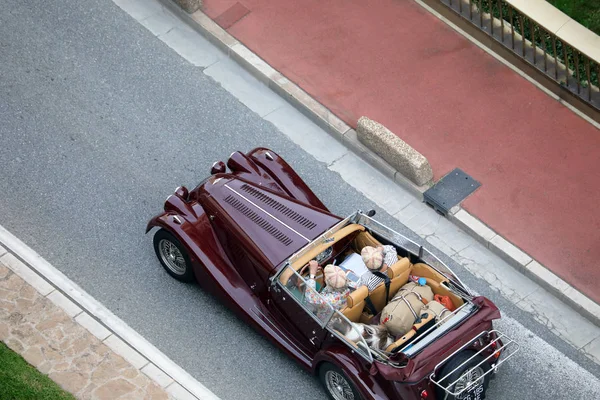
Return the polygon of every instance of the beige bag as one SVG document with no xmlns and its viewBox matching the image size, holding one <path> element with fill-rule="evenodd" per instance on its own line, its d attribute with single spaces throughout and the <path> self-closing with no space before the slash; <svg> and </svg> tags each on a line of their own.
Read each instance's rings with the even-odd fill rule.
<svg viewBox="0 0 600 400">
<path fill-rule="evenodd" d="M 397 337 L 405 334 L 410 330 L 418 316 L 420 316 L 425 303 L 432 302 L 434 294 L 429 286 L 421 286 L 413 282 L 409 282 L 403 286 L 388 304 L 382 309 L 381 322 L 391 334 Z"/>
<path fill-rule="evenodd" d="M 435 321 L 438 322 L 444 320 L 440 325 L 440 326 L 449 320 L 449 316 L 451 313 L 445 306 L 440 303 L 436 301 L 432 301 L 423 307 L 421 311 L 421 316 L 425 313 L 430 313 L 435 315 Z"/>
</svg>

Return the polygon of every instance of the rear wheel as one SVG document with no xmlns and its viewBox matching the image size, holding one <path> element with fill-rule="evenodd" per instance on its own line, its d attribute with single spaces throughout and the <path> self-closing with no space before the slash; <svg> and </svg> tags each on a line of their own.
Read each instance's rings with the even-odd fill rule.
<svg viewBox="0 0 600 400">
<path fill-rule="evenodd" d="M 467 393 L 475 390 L 480 392 L 478 397 L 473 396 L 469 398 L 484 398 L 489 384 L 490 375 L 480 378 L 490 369 L 490 365 L 486 362 L 480 363 L 485 359 L 480 355 L 473 356 L 475 353 L 471 351 L 463 351 L 450 360 L 440 371 L 438 376 L 443 377 L 450 373 L 450 375 L 439 383 L 444 386 L 457 382 L 447 390 L 454 393 L 463 392 L 457 396 L 450 395 L 439 387 L 436 388 L 436 399 L 446 399 L 450 400 L 468 398 Z M 463 390 L 470 386 L 470 390 Z M 481 387 L 479 383 L 484 383 Z"/>
<path fill-rule="evenodd" d="M 160 229 L 154 236 L 153 240 L 155 252 L 161 264 L 170 276 L 178 280 L 184 282 L 192 282 L 194 279 L 194 275 L 189 257 L 184 247 L 176 237 L 164 229 Z"/>
<path fill-rule="evenodd" d="M 321 382 L 325 388 L 330 398 L 334 400 L 361 400 L 361 397 L 351 382 L 340 368 L 330 363 L 324 363 L 319 369 L 319 377 Z"/>
</svg>

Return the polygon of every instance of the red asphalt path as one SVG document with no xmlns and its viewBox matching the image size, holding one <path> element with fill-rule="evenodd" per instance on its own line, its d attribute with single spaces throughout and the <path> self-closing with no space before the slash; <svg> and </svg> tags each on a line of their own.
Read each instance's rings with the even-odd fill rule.
<svg viewBox="0 0 600 400">
<path fill-rule="evenodd" d="M 412 0 L 345 1 L 229 0 L 204 0 L 204 11 L 254 52 L 353 127 L 363 115 L 380 122 L 428 158 L 432 166 L 436 181 L 457 166 L 482 183 L 481 187 L 461 204 L 464 208 L 592 299 L 600 304 L 600 131 L 464 38 Z"/>
</svg>

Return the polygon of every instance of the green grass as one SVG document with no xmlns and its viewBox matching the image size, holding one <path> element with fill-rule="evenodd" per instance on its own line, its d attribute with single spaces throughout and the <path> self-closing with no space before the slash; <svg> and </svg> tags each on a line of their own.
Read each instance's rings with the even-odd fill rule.
<svg viewBox="0 0 600 400">
<path fill-rule="evenodd" d="M 600 35 L 600 0 L 547 0 L 547 1 L 578 22 L 594 32 Z"/>
<path fill-rule="evenodd" d="M 46 376 L 30 365 L 19 355 L 8 348 L 4 343 L 0 342 L 0 399 L 7 400 L 75 400 L 72 395 L 62 390 L 59 386 Z"/>
</svg>

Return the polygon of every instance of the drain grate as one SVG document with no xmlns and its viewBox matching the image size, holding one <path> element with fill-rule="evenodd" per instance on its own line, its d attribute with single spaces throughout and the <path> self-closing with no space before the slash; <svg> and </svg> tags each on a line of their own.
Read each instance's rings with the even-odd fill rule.
<svg viewBox="0 0 600 400">
<path fill-rule="evenodd" d="M 482 185 L 460 169 L 456 168 L 437 182 L 434 186 L 427 190 L 424 194 L 424 199 L 425 203 L 432 207 L 439 213 L 446 216 L 450 209 L 462 201 Z"/>
</svg>

